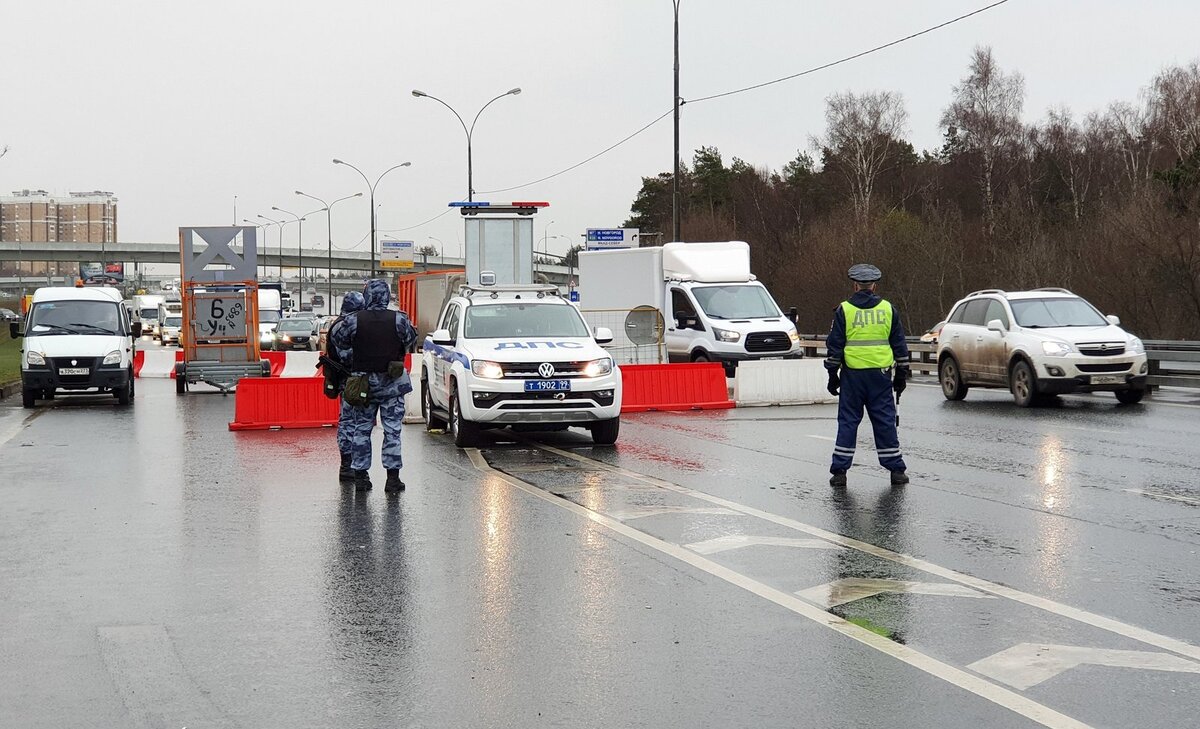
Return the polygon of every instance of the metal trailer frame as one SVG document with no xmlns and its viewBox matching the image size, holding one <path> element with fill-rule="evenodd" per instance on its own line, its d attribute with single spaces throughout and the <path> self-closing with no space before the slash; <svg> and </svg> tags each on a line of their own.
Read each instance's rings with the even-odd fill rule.
<svg viewBox="0 0 1200 729">
<path fill-rule="evenodd" d="M 185 360 L 175 364 L 176 393 L 181 396 L 188 391 L 189 385 L 202 382 L 218 388 L 225 395 L 236 388 L 238 380 L 244 377 L 270 377 L 270 362 L 260 357 L 258 330 L 258 285 L 255 280 L 236 282 L 222 282 L 216 285 L 193 281 L 184 281 L 182 293 L 184 328 L 180 331 Z M 239 331 L 204 334 L 202 341 L 197 328 L 197 302 L 218 301 L 230 299 L 245 306 L 244 327 Z"/>
</svg>

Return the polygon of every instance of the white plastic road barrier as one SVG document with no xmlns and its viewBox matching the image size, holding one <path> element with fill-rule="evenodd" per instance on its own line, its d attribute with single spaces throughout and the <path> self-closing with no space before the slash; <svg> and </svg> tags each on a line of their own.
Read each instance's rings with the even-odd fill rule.
<svg viewBox="0 0 1200 729">
<path fill-rule="evenodd" d="M 739 362 L 735 373 L 733 397 L 738 407 L 755 406 L 814 404 L 836 402 L 838 398 L 830 396 L 826 388 L 828 377 L 821 359 L 800 359 L 796 360 L 764 360 Z"/>
<path fill-rule="evenodd" d="M 413 390 L 405 396 L 405 416 L 403 422 L 407 424 L 424 422 L 421 413 L 421 401 L 422 395 L 420 378 L 416 377 L 412 377 L 410 372 Z"/>
<path fill-rule="evenodd" d="M 137 375 L 140 378 L 167 378 L 171 377 L 176 361 L 176 350 L 154 349 L 145 349 L 143 364 Z"/>
<path fill-rule="evenodd" d="M 313 377 L 318 376 L 317 365 L 320 352 L 296 351 L 287 351 L 285 355 L 285 363 L 279 377 Z"/>
</svg>

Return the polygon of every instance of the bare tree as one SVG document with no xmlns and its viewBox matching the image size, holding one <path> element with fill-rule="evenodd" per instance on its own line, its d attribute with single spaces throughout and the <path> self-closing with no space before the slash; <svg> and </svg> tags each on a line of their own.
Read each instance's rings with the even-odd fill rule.
<svg viewBox="0 0 1200 729">
<path fill-rule="evenodd" d="M 893 152 L 906 130 L 908 116 L 901 95 L 894 92 L 883 91 L 858 94 L 852 92 L 836 93 L 826 99 L 826 135 L 815 140 L 816 146 L 832 151 L 839 170 L 849 184 L 856 218 L 861 225 L 867 221 L 877 178 L 893 160 Z"/>
<path fill-rule="evenodd" d="M 1145 107 L 1139 107 L 1127 102 L 1115 102 L 1110 105 L 1102 118 L 1107 132 L 1120 155 L 1123 164 L 1125 177 L 1131 183 L 1140 183 L 1150 178 L 1152 171 L 1151 163 L 1157 146 L 1152 134 L 1148 134 L 1149 112 Z"/>
<path fill-rule="evenodd" d="M 1187 66 L 1167 68 L 1154 79 L 1151 88 L 1150 113 L 1152 126 L 1170 143 L 1180 160 L 1189 156 L 1200 147 L 1200 63 L 1194 61 Z"/>
<path fill-rule="evenodd" d="M 1018 139 L 1022 129 L 1020 118 L 1024 100 L 1024 79 L 1019 73 L 1005 74 L 995 61 L 990 47 L 977 47 L 974 51 L 967 76 L 953 90 L 953 102 L 943 113 L 941 122 L 951 136 L 957 139 L 968 149 L 978 152 L 980 156 L 979 177 L 983 195 L 986 230 L 989 236 L 994 234 L 996 225 L 995 200 L 995 175 L 997 162 L 1004 147 Z"/>
</svg>

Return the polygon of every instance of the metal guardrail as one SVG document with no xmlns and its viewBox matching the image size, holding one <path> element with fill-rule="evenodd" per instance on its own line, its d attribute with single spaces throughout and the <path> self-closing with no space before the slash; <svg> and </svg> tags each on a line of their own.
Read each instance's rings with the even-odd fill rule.
<svg viewBox="0 0 1200 729">
<path fill-rule="evenodd" d="M 1149 370 L 1148 384 L 1152 387 L 1167 387 L 1200 388 L 1200 341 L 1145 340 Z M 907 341 L 912 358 L 911 365 L 914 372 L 936 375 L 937 371 L 936 353 L 937 343 L 923 342 L 912 336 Z M 804 357 L 823 357 L 825 353 L 825 335 L 801 335 L 800 345 L 804 350 Z"/>
</svg>

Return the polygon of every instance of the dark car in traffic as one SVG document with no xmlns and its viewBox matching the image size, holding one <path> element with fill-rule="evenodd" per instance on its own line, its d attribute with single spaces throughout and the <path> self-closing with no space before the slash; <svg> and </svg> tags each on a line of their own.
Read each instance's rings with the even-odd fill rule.
<svg viewBox="0 0 1200 729">
<path fill-rule="evenodd" d="M 276 351 L 297 350 L 304 350 L 315 351 L 317 347 L 317 339 L 314 319 L 297 317 L 293 318 L 289 317 L 281 320 L 273 331 L 269 348 Z"/>
</svg>

